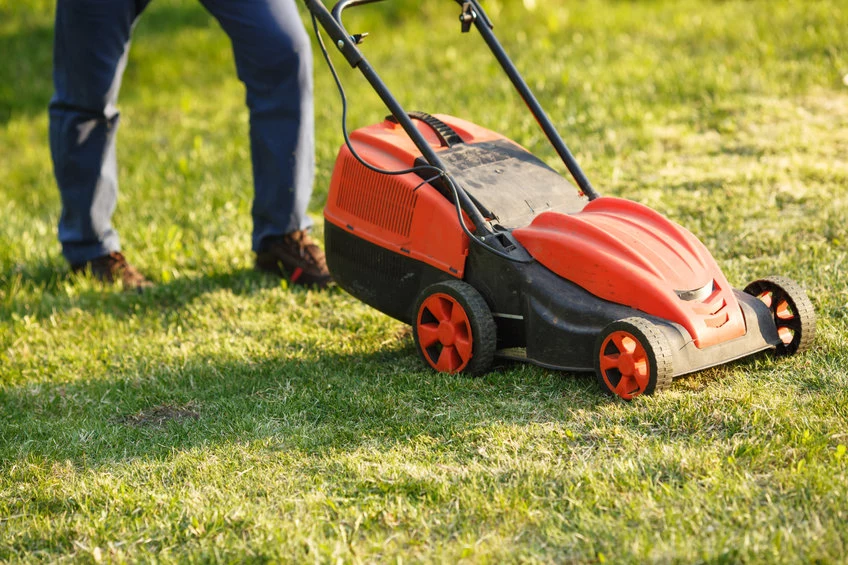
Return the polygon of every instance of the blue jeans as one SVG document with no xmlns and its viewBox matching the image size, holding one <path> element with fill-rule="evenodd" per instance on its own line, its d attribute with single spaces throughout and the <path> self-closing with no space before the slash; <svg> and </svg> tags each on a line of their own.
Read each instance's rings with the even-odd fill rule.
<svg viewBox="0 0 848 565">
<path fill-rule="evenodd" d="M 54 94 L 49 107 L 51 152 L 62 204 L 58 233 L 64 256 L 73 266 L 120 249 L 119 237 L 111 222 L 118 195 L 116 140 L 119 118 L 116 102 L 128 54 L 133 25 L 150 0 L 57 0 L 54 54 Z M 254 226 L 252 244 L 254 251 L 262 250 L 271 239 L 312 225 L 306 213 L 314 177 L 314 131 L 311 44 L 292 0 L 200 0 L 231 39 L 239 79 L 245 84 L 250 118 L 250 137 L 255 195 L 252 210 Z"/>
</svg>

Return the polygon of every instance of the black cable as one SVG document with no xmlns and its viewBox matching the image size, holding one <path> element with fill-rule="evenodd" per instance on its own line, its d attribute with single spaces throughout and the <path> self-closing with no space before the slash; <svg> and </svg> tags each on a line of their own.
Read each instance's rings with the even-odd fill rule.
<svg viewBox="0 0 848 565">
<path fill-rule="evenodd" d="M 400 175 L 427 171 L 436 172 L 436 175 L 422 182 L 415 190 L 437 178 L 441 178 L 447 185 L 452 193 L 459 224 L 469 239 L 481 246 L 487 251 L 502 258 L 519 263 L 530 263 L 536 261 L 532 257 L 528 259 L 521 259 L 514 257 L 495 248 L 473 234 L 467 227 L 463 218 L 463 212 L 460 205 L 459 190 L 452 176 L 447 172 L 438 167 L 431 165 L 421 165 L 406 169 L 398 170 L 385 170 L 368 163 L 357 153 L 349 137 L 347 129 L 347 119 L 348 103 L 345 91 L 334 65 L 331 60 L 319 30 L 316 16 L 311 14 L 314 32 L 323 56 L 336 84 L 342 102 L 342 132 L 345 144 L 358 162 L 368 169 L 380 174 L 391 175 Z"/>
<path fill-rule="evenodd" d="M 343 86 L 327 50 L 319 31 L 316 15 L 312 14 L 313 28 L 324 58 L 328 66 L 333 77 L 340 95 L 342 104 L 342 131 L 344 139 L 346 145 L 353 155 L 362 165 L 371 170 L 378 173 L 388 175 L 400 175 L 425 171 L 435 171 L 438 177 L 446 173 L 440 169 L 431 165 L 422 165 L 400 170 L 386 170 L 375 166 L 367 162 L 357 153 L 350 140 L 346 125 L 348 105 L 346 94 Z"/>
</svg>

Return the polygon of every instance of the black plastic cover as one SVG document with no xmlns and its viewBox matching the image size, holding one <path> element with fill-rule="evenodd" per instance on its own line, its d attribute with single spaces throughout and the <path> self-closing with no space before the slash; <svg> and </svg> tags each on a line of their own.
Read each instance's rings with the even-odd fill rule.
<svg viewBox="0 0 848 565">
<path fill-rule="evenodd" d="M 457 183 L 477 202 L 496 219 L 499 224 L 507 228 L 526 227 L 538 213 L 550 210 L 566 213 L 576 213 L 583 209 L 588 201 L 573 184 L 538 158 L 508 140 L 498 140 L 471 144 L 460 144 L 439 152 L 439 156 Z M 445 193 L 445 187 L 438 186 L 439 190 Z"/>
</svg>

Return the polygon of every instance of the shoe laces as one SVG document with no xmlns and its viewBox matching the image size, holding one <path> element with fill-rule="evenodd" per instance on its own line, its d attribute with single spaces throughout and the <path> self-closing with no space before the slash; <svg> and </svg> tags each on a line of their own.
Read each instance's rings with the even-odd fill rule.
<svg viewBox="0 0 848 565">
<path fill-rule="evenodd" d="M 323 255 L 320 248 L 310 236 L 306 230 L 298 230 L 285 235 L 284 240 L 288 243 L 297 248 L 300 257 L 308 260 L 312 263 L 317 265 L 323 262 Z"/>
</svg>

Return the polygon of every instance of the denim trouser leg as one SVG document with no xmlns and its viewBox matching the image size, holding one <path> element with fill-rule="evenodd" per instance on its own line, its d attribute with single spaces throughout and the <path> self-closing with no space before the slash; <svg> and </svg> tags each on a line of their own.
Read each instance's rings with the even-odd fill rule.
<svg viewBox="0 0 848 565">
<path fill-rule="evenodd" d="M 118 236 L 110 223 L 117 197 L 115 138 L 119 116 L 115 105 L 126 60 L 133 23 L 150 0 L 57 0 L 54 64 L 55 93 L 50 105 L 50 142 L 63 208 L 59 224 L 59 237 L 65 257 L 73 265 L 119 249 Z M 314 176 L 314 147 L 311 60 L 310 44 L 293 0 L 200 0 L 217 19 L 232 41 L 238 74 L 246 86 L 255 191 L 253 249 L 260 250 L 267 239 L 312 225 L 306 213 Z"/>
<path fill-rule="evenodd" d="M 254 251 L 262 250 L 270 238 L 309 227 L 312 223 L 306 212 L 312 190 L 314 175 L 314 136 L 312 63 L 310 43 L 293 0 L 200 0 L 218 21 L 231 39 L 238 75 L 245 85 L 250 116 L 250 135 L 255 192 L 252 212 L 254 224 L 252 243 Z"/>
<path fill-rule="evenodd" d="M 148 0 L 57 0 L 53 72 L 55 92 L 50 104 L 50 144 L 55 174 L 61 195 L 62 209 L 58 232 L 64 255 L 71 264 L 82 263 L 120 248 L 118 236 L 110 223 L 117 197 L 115 138 L 120 117 L 115 105 L 126 60 L 132 26 Z"/>
</svg>

